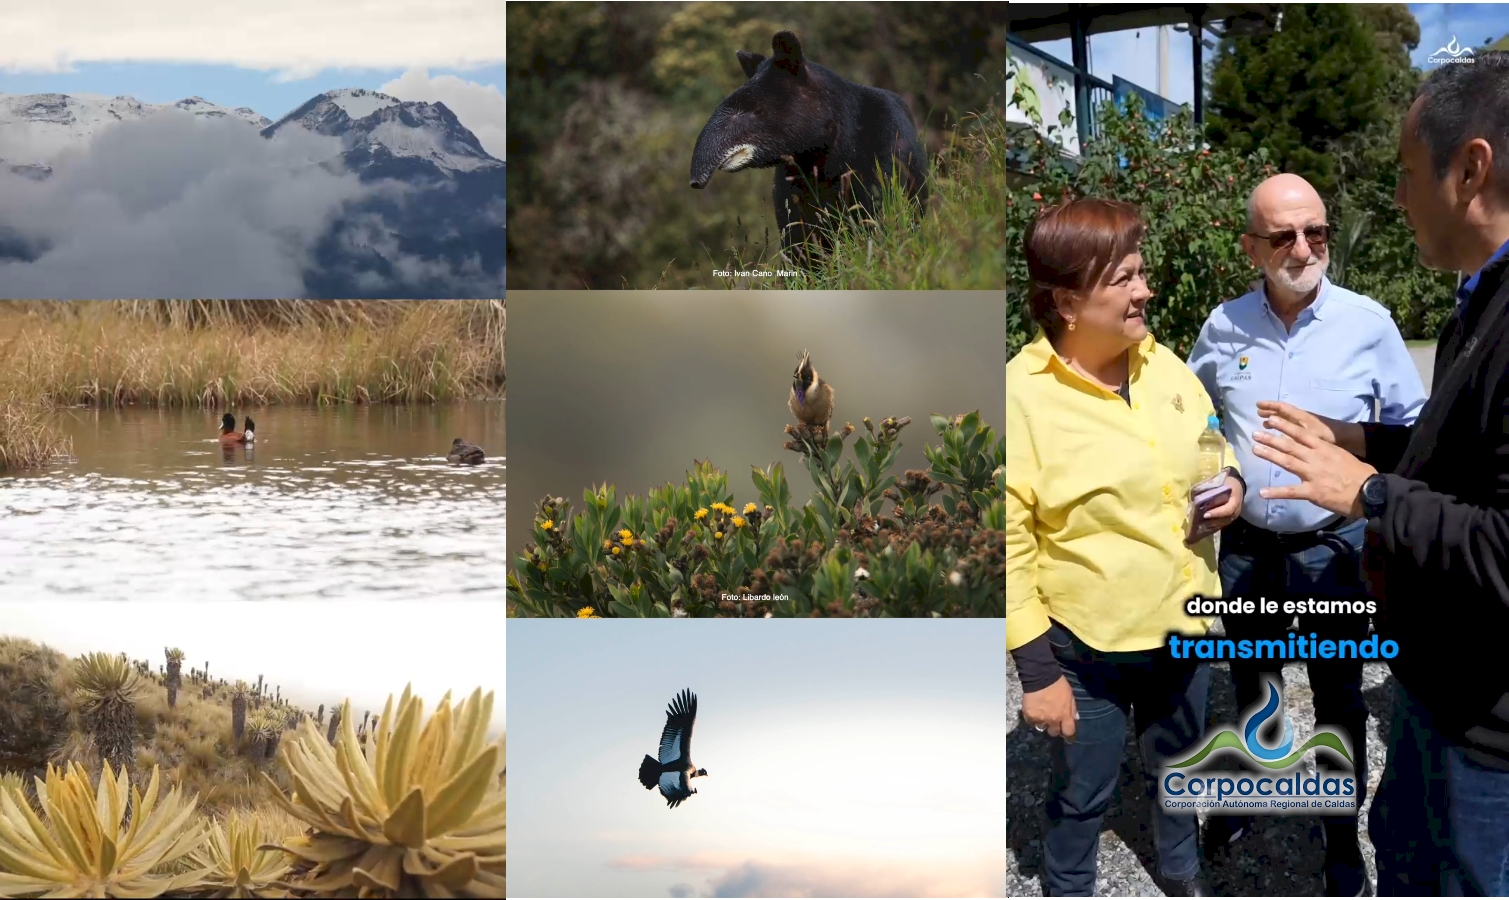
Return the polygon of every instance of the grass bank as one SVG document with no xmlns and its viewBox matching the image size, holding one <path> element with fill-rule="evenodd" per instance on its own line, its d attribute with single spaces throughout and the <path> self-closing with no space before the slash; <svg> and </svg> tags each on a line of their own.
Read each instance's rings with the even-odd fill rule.
<svg viewBox="0 0 1509 900">
<path fill-rule="evenodd" d="M 0 471 L 37 466 L 70 449 L 48 410 L 60 406 L 148 406 L 221 408 L 283 404 L 398 403 L 411 404 L 497 397 L 504 395 L 506 311 L 502 300 L 370 301 L 122 301 L 0 301 Z"/>
<path fill-rule="evenodd" d="M 1006 125 L 1000 113 L 992 110 L 969 117 L 953 134 L 950 145 L 933 158 L 928 181 L 929 198 L 925 215 L 919 217 L 899 180 L 887 183 L 879 206 L 864 220 L 838 214 L 823 226 L 832 248 L 816 259 L 813 268 L 785 278 L 751 276 L 720 279 L 729 288 L 783 288 L 795 290 L 866 290 L 1001 289 L 1006 283 Z M 737 236 L 741 244 L 728 250 L 738 260 L 736 272 L 794 268 L 778 258 L 779 242 L 755 241 L 749 233 Z"/>
<path fill-rule="evenodd" d="M 463 701 L 427 708 L 408 696 L 358 720 L 349 701 L 308 711 L 291 703 L 269 682 L 227 682 L 188 662 L 181 651 L 168 650 L 166 665 L 104 652 L 74 659 L 25 639 L 0 637 L 0 890 L 7 875 L 30 875 L 26 891 L 5 896 L 124 896 L 143 897 L 302 896 L 368 896 L 505 896 L 504 747 L 501 736 L 488 736 L 493 696 L 477 692 Z M 421 852 L 437 871 L 399 871 L 404 850 L 357 828 L 389 834 L 416 815 L 422 826 L 409 852 Z M 313 868 L 277 847 L 298 844 L 326 860 Z M 448 804 L 447 823 L 438 825 L 436 785 L 447 785 L 437 803 Z M 77 853 L 53 852 L 66 835 L 80 843 Z M 381 890 L 363 882 L 358 864 L 371 868 Z M 162 815 L 143 814 L 155 798 Z M 36 788 L 38 778 L 46 782 L 46 804 Z"/>
<path fill-rule="evenodd" d="M 0 471 L 25 469 L 41 465 L 54 458 L 71 454 L 72 442 L 58 428 L 50 406 L 44 403 L 25 401 L 13 396 L 0 395 Z"/>
</svg>

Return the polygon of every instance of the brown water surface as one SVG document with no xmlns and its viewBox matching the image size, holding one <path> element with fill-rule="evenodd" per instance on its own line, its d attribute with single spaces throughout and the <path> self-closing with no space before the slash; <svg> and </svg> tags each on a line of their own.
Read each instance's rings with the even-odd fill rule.
<svg viewBox="0 0 1509 900">
<path fill-rule="evenodd" d="M 257 422 L 254 445 L 223 448 L 218 441 L 220 410 L 64 410 L 60 424 L 73 439 L 75 459 L 28 472 L 0 476 L 0 597 L 27 599 L 503 599 L 506 484 L 504 402 L 480 401 L 433 406 L 279 407 L 234 410 L 239 430 L 247 414 Z M 488 457 L 480 466 L 454 466 L 444 459 L 455 436 L 481 445 Z"/>
</svg>

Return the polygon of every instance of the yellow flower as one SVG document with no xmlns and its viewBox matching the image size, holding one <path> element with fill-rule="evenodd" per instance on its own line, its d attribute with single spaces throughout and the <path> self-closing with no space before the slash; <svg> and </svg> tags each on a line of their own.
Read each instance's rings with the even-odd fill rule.
<svg viewBox="0 0 1509 900">
<path fill-rule="evenodd" d="M 620 555 L 622 551 L 620 547 L 614 545 L 611 549 L 612 554 L 616 555 Z"/>
<path fill-rule="evenodd" d="M 553 529 L 555 524 L 553 520 L 547 519 L 542 524 L 542 529 L 548 531 Z"/>
<path fill-rule="evenodd" d="M 724 532 L 720 531 L 715 532 L 715 537 L 718 539 L 722 539 L 724 536 Z"/>
<path fill-rule="evenodd" d="M 624 543 L 628 543 L 632 537 L 632 531 L 625 529 L 619 532 L 619 536 Z"/>
<path fill-rule="evenodd" d="M 755 512 L 758 508 L 756 504 L 752 502 L 748 502 L 744 508 L 743 513 L 747 516 Z"/>
<path fill-rule="evenodd" d="M 609 550 L 612 546 L 612 540 L 605 540 L 603 544 L 603 550 Z"/>
<path fill-rule="evenodd" d="M 701 520 L 706 518 L 708 514 L 708 510 L 705 508 L 699 508 L 694 514 L 694 519 Z"/>
<path fill-rule="evenodd" d="M 587 619 L 588 618 L 602 618 L 596 614 L 595 611 L 591 606 L 579 609 L 576 614 L 577 618 Z"/>
</svg>

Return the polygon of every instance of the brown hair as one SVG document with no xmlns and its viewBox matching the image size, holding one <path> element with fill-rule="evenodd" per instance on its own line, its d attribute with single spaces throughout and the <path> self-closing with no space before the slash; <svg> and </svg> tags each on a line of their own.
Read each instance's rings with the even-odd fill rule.
<svg viewBox="0 0 1509 900">
<path fill-rule="evenodd" d="M 1102 283 L 1115 266 L 1137 250 L 1146 232 L 1146 225 L 1137 206 L 1121 201 L 1087 198 L 1069 201 L 1044 209 L 1026 230 L 1024 244 L 1031 286 L 1028 298 L 1030 315 L 1050 338 L 1057 338 L 1065 324 L 1057 309 L 1053 290 L 1060 289 L 1081 292 Z"/>
</svg>

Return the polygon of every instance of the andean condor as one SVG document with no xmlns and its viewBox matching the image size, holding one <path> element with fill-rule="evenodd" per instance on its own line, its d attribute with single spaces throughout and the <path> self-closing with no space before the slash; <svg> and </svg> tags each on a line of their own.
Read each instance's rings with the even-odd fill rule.
<svg viewBox="0 0 1509 900">
<path fill-rule="evenodd" d="M 674 808 L 697 791 L 689 787 L 689 778 L 708 775 L 706 769 L 697 769 L 690 758 L 690 746 L 693 727 L 697 711 L 697 698 L 688 688 L 674 698 L 667 710 L 667 721 L 662 734 L 659 751 L 659 760 L 646 754 L 639 769 L 639 782 L 647 789 L 658 786 L 669 807 Z"/>
</svg>

